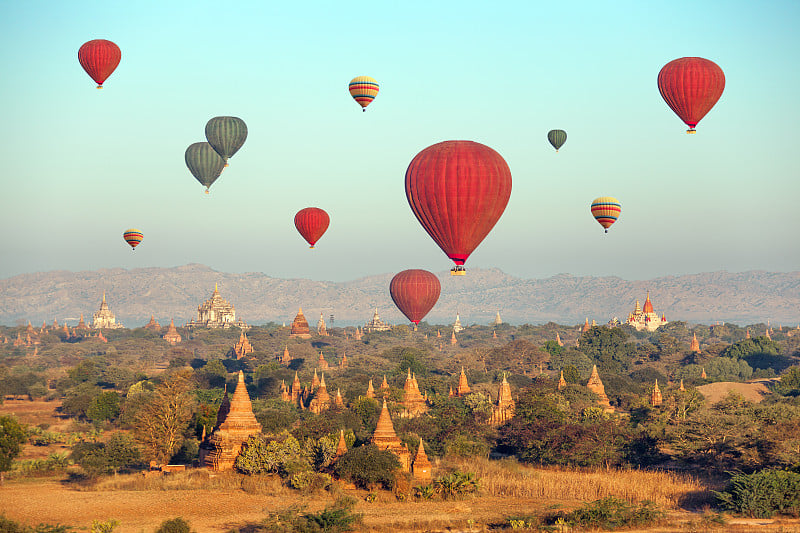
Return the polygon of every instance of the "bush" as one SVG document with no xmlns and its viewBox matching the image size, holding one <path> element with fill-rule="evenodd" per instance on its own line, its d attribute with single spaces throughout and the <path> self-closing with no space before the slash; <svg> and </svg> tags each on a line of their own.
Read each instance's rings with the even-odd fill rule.
<svg viewBox="0 0 800 533">
<path fill-rule="evenodd" d="M 610 530 L 626 527 L 641 526 L 649 526 L 657 523 L 665 517 L 665 513 L 656 507 L 652 501 L 646 501 L 637 506 L 615 496 L 610 496 L 605 498 L 589 503 L 569 513 L 559 513 L 549 517 L 548 522 L 565 524 L 572 527 L 591 528 L 598 528 Z"/>
<path fill-rule="evenodd" d="M 368 444 L 360 447 L 353 448 L 339 458 L 334 469 L 337 476 L 347 480 L 363 488 L 368 488 L 373 485 L 380 484 L 385 488 L 391 490 L 394 485 L 394 472 L 401 467 L 397 458 L 391 451 L 381 450 L 373 444 Z"/>
<path fill-rule="evenodd" d="M 474 473 L 456 471 L 438 478 L 433 481 L 433 485 L 435 493 L 445 500 L 459 498 L 469 494 L 473 494 L 477 492 L 479 487 L 479 482 Z"/>
<path fill-rule="evenodd" d="M 39 524 L 39 525 L 32 527 L 25 526 L 7 518 L 3 515 L 0 515 L 0 533 L 68 533 L 74 530 L 72 527 L 63 525 Z"/>
<path fill-rule="evenodd" d="M 191 528 L 189 523 L 181 517 L 170 519 L 164 521 L 154 533 L 191 533 Z"/>
<path fill-rule="evenodd" d="M 778 470 L 763 470 L 749 475 L 741 474 L 734 475 L 725 491 L 715 493 L 721 506 L 725 509 L 756 518 L 768 518 L 777 513 L 787 515 L 796 516 L 800 515 L 800 474 Z"/>
<path fill-rule="evenodd" d="M 282 510 L 271 512 L 261 526 L 256 526 L 253 532 L 309 533 L 324 532 L 337 533 L 351 531 L 361 522 L 363 515 L 352 513 L 356 500 L 351 497 L 340 497 L 334 503 L 318 513 L 302 513 L 302 509 L 294 506 Z"/>
</svg>

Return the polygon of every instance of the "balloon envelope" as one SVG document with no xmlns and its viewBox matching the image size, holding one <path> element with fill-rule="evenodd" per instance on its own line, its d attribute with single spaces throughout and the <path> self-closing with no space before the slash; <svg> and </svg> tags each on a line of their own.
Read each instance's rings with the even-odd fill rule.
<svg viewBox="0 0 800 533">
<path fill-rule="evenodd" d="M 123 238 L 133 249 L 140 244 L 143 239 L 143 233 L 137 229 L 130 228 L 124 231 Z"/>
<path fill-rule="evenodd" d="M 591 213 L 600 225 L 604 228 L 606 233 L 607 233 L 610 226 L 616 222 L 621 212 L 621 204 L 615 197 L 599 197 L 592 201 L 590 208 Z"/>
<path fill-rule="evenodd" d="M 102 39 L 85 42 L 80 48 L 78 52 L 78 58 L 81 65 L 87 73 L 97 84 L 97 88 L 102 88 L 102 84 L 113 72 L 121 61 L 121 51 L 117 45 L 110 41 Z"/>
<path fill-rule="evenodd" d="M 190 171 L 193 175 L 201 184 L 205 186 L 207 191 L 220 175 L 225 165 L 224 161 L 209 143 L 205 142 L 200 142 L 192 144 L 188 147 L 185 153 L 185 162 Z"/>
<path fill-rule="evenodd" d="M 662 68 L 658 76 L 658 87 L 663 98 L 668 105 L 690 128 L 686 133 L 694 133 L 694 129 L 702 118 L 707 114 L 720 98 L 725 86 L 725 77 L 723 71 L 715 62 L 699 57 L 685 57 L 671 61 Z"/>
<path fill-rule="evenodd" d="M 409 269 L 401 272 L 394 276 L 390 283 L 390 294 L 398 309 L 412 322 L 417 325 L 434 306 L 438 300 L 441 288 L 438 278 L 429 271 L 418 269 Z"/>
<path fill-rule="evenodd" d="M 247 127 L 244 121 L 237 117 L 221 116 L 210 119 L 206 125 L 205 130 L 205 134 L 209 143 L 220 156 L 227 162 L 227 159 L 233 156 L 243 145 L 247 137 L 248 132 Z"/>
<path fill-rule="evenodd" d="M 461 266 L 492 229 L 501 216 L 509 200 L 512 186 L 511 172 L 506 162 L 497 152 L 485 145 L 470 141 L 446 141 L 431 146 L 418 153 L 410 163 L 405 176 L 405 190 L 410 207 L 425 230 L 455 264 Z"/>
<path fill-rule="evenodd" d="M 547 135 L 548 140 L 552 146 L 556 149 L 557 153 L 560 148 L 566 142 L 567 136 L 566 132 L 563 130 L 550 130 Z"/>
<path fill-rule="evenodd" d="M 329 215 L 324 210 L 313 207 L 301 209 L 295 216 L 293 220 L 298 231 L 309 244 L 311 249 L 315 247 L 314 246 L 328 228 L 330 221 Z"/>
<path fill-rule="evenodd" d="M 363 109 L 365 111 L 367 106 L 374 100 L 379 91 L 379 86 L 376 80 L 368 76 L 358 76 L 349 81 L 349 92 L 353 98 Z"/>
</svg>

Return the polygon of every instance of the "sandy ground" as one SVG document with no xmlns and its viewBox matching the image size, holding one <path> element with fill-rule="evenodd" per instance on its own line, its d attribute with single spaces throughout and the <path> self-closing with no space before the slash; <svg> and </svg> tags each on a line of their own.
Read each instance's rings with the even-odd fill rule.
<svg viewBox="0 0 800 533">
<path fill-rule="evenodd" d="M 729 392 L 736 392 L 748 400 L 757 403 L 761 401 L 766 395 L 770 394 L 769 390 L 767 386 L 770 380 L 758 380 L 744 383 L 732 382 L 717 382 L 697 387 L 697 390 L 704 395 L 708 405 L 718 402 L 725 398 Z"/>
</svg>

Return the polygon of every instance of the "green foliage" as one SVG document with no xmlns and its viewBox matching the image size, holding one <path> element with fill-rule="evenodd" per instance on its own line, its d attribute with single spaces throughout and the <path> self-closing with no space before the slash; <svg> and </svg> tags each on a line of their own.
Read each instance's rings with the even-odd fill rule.
<svg viewBox="0 0 800 533">
<path fill-rule="evenodd" d="M 167 462 L 181 446 L 192 415 L 194 400 L 190 392 L 192 384 L 190 371 L 179 370 L 172 373 L 149 394 L 143 392 L 141 404 L 133 417 L 134 433 L 139 443 L 143 445 L 147 456 L 161 463 Z"/>
<path fill-rule="evenodd" d="M 441 476 L 435 479 L 432 484 L 435 493 L 444 500 L 456 499 L 469 495 L 477 493 L 479 489 L 479 481 L 474 473 L 457 471 Z"/>
<path fill-rule="evenodd" d="M 780 352 L 780 344 L 763 336 L 759 336 L 742 340 L 730 345 L 722 351 L 721 356 L 737 359 L 744 359 L 754 354 L 763 354 L 778 355 Z"/>
<path fill-rule="evenodd" d="M 493 404 L 490 398 L 485 394 L 478 392 L 474 392 L 465 396 L 463 400 L 466 407 L 474 413 L 478 413 L 486 416 L 487 417 L 491 415 L 493 410 Z"/>
<path fill-rule="evenodd" d="M 768 518 L 778 514 L 788 515 L 796 517 L 800 514 L 800 474 L 781 470 L 764 470 L 749 475 L 737 474 L 732 477 L 725 491 L 715 493 L 721 506 L 726 509 L 749 516 L 759 518 Z"/>
<path fill-rule="evenodd" d="M 564 380 L 569 384 L 577 384 L 581 382 L 581 375 L 578 369 L 574 365 L 568 364 L 562 368 Z"/>
<path fill-rule="evenodd" d="M 61 410 L 64 414 L 85 420 L 88 419 L 88 412 L 95 397 L 101 394 L 101 389 L 94 384 L 86 382 L 74 387 L 67 392 L 66 396 L 62 402 Z"/>
<path fill-rule="evenodd" d="M 135 440 L 128 433 L 116 433 L 105 443 L 80 442 L 73 446 L 70 458 L 86 470 L 89 474 L 95 475 L 132 467 L 141 463 L 142 459 L 141 452 Z"/>
<path fill-rule="evenodd" d="M 248 475 L 267 473 L 277 473 L 285 477 L 297 472 L 311 470 L 311 465 L 306 451 L 300 444 L 297 439 L 287 433 L 283 433 L 276 440 L 268 440 L 264 435 L 253 435 L 244 444 L 241 452 L 234 465 L 237 470 Z"/>
<path fill-rule="evenodd" d="M 782 374 L 780 381 L 774 388 L 775 392 L 787 396 L 800 396 L 800 365 L 789 369 Z"/>
<path fill-rule="evenodd" d="M 25 526 L 5 517 L 6 516 L 0 513 L 0 533 L 68 533 L 74 531 L 73 527 L 58 524 L 54 525 L 41 523 L 33 527 Z"/>
<path fill-rule="evenodd" d="M 155 533 L 192 533 L 190 524 L 184 519 L 180 517 L 166 520 L 161 523 L 158 529 L 155 530 Z"/>
<path fill-rule="evenodd" d="M 395 471 L 401 467 L 397 458 L 391 451 L 381 450 L 373 444 L 368 444 L 363 446 L 353 448 L 339 458 L 334 467 L 336 475 L 353 483 L 360 487 L 365 488 L 378 484 L 390 490 L 394 487 L 395 477 Z"/>
<path fill-rule="evenodd" d="M 610 496 L 587 504 L 569 513 L 556 513 L 547 518 L 547 522 L 573 527 L 612 530 L 623 528 L 639 527 L 655 525 L 664 520 L 666 514 L 650 501 L 646 501 L 638 505 L 632 504 L 622 499 Z"/>
<path fill-rule="evenodd" d="M 552 340 L 547 340 L 542 348 L 546 351 L 552 356 L 560 356 L 564 351 L 564 347 L 560 345 L 556 341 Z"/>
<path fill-rule="evenodd" d="M 115 528 L 119 525 L 118 521 L 114 519 L 110 519 L 106 521 L 94 520 L 91 527 L 91 533 L 112 533 Z"/>
<path fill-rule="evenodd" d="M 120 396 L 115 392 L 109 391 L 99 393 L 99 394 L 92 398 L 85 414 L 86 418 L 92 421 L 97 421 L 114 420 L 119 416 L 120 410 Z"/>
<path fill-rule="evenodd" d="M 28 437 L 24 426 L 19 423 L 13 416 L 8 415 L 0 416 L 0 476 L 4 472 L 9 470 L 13 461 L 20 453 L 23 445 Z"/>
<path fill-rule="evenodd" d="M 607 372 L 619 373 L 627 369 L 636 351 L 635 345 L 629 341 L 629 336 L 620 328 L 610 328 L 605 326 L 591 328 L 582 335 L 578 349 L 598 365 L 600 371 Z"/>
<path fill-rule="evenodd" d="M 52 453 L 43 459 L 30 459 L 15 462 L 11 471 L 12 475 L 19 475 L 25 477 L 46 474 L 50 474 L 57 471 L 62 471 L 72 464 L 73 464 L 66 453 Z"/>
<path fill-rule="evenodd" d="M 335 500 L 333 504 L 316 513 L 303 513 L 301 508 L 294 506 L 281 510 L 271 512 L 263 524 L 255 527 L 254 532 L 287 533 L 341 533 L 354 530 L 362 521 L 363 515 L 352 512 L 356 502 L 355 498 L 344 496 Z"/>
</svg>

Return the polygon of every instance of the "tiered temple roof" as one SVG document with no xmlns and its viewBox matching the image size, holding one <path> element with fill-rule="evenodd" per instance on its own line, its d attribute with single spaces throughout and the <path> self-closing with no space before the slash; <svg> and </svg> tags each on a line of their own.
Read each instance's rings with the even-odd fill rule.
<svg viewBox="0 0 800 533">
<path fill-rule="evenodd" d="M 512 396 L 510 386 L 504 373 L 502 382 L 499 389 L 498 398 L 498 402 L 496 406 L 494 406 L 492 414 L 488 422 L 493 425 L 500 425 L 513 418 L 515 410 L 515 403 Z"/>
<path fill-rule="evenodd" d="M 150 320 L 144 327 L 146 329 L 152 331 L 160 332 L 161 328 L 160 324 L 155 320 L 153 315 L 151 315 L 151 319 Z"/>
<path fill-rule="evenodd" d="M 380 319 L 377 308 L 375 308 L 374 314 L 371 320 L 366 323 L 363 327 L 363 332 L 368 333 L 391 330 L 391 326 Z"/>
<path fill-rule="evenodd" d="M 649 297 L 649 290 L 645 302 L 644 307 L 641 308 L 637 299 L 634 311 L 628 315 L 627 323 L 632 326 L 638 331 L 645 330 L 650 331 L 654 331 L 659 327 L 667 323 L 665 315 L 659 317 L 654 311 L 652 303 Z"/>
<path fill-rule="evenodd" d="M 696 331 L 694 334 L 693 332 L 693 337 L 691 342 L 690 349 L 691 351 L 696 353 L 700 353 L 700 349 L 699 342 L 696 335 Z"/>
<path fill-rule="evenodd" d="M 494 321 L 492 325 L 496 327 L 502 325 L 502 320 L 500 316 L 499 310 L 498 310 Z"/>
<path fill-rule="evenodd" d="M 182 338 L 178 333 L 174 324 L 174 319 L 171 319 L 170 325 L 167 332 L 161 337 L 172 345 L 174 345 L 181 342 Z"/>
<path fill-rule="evenodd" d="M 245 356 L 250 354 L 254 352 L 254 349 L 246 335 L 243 330 L 240 335 L 240 339 L 234 346 L 231 351 L 238 361 Z"/>
<path fill-rule="evenodd" d="M 410 471 L 410 454 L 405 445 L 401 443 L 395 432 L 391 418 L 388 410 L 386 401 L 384 400 L 382 409 L 379 418 L 375 432 L 372 437 L 371 442 L 377 446 L 382 450 L 389 450 L 397 456 L 403 470 L 407 472 Z"/>
<path fill-rule="evenodd" d="M 428 411 L 428 405 L 421 393 L 415 375 L 413 376 L 409 367 L 406 381 L 404 385 L 404 395 L 403 404 L 404 408 L 400 416 L 404 418 L 412 418 Z"/>
<path fill-rule="evenodd" d="M 337 408 L 341 409 L 345 408 L 345 405 L 343 397 L 340 388 L 337 388 L 337 393 L 335 397 L 334 398 L 334 406 Z"/>
<path fill-rule="evenodd" d="M 416 480 L 423 481 L 430 481 L 432 477 L 431 469 L 432 471 L 432 466 L 425 452 L 422 439 L 420 439 L 419 446 L 413 464 L 413 475 Z"/>
<path fill-rule="evenodd" d="M 455 396 L 463 397 L 471 392 L 471 391 L 463 366 L 462 366 L 460 375 L 459 373 L 458 384 L 454 392 Z"/>
<path fill-rule="evenodd" d="M 603 384 L 599 376 L 596 365 L 594 365 L 589 379 L 586 386 L 599 397 L 598 400 L 598 404 L 606 411 L 613 411 L 608 398 L 604 390 Z"/>
<path fill-rule="evenodd" d="M 458 311 L 454 322 L 452 328 L 455 334 L 456 333 L 463 331 L 464 329 L 460 321 L 460 317 Z"/>
<path fill-rule="evenodd" d="M 320 369 L 324 371 L 329 369 L 329 365 L 327 361 L 325 360 L 323 352 L 320 352 L 319 355 L 318 365 Z"/>
<path fill-rule="evenodd" d="M 116 329 L 123 328 L 124 326 L 116 323 L 115 316 L 110 310 L 106 301 L 106 295 L 104 290 L 99 310 L 93 314 L 92 328 L 97 329 L 105 328 L 110 329 Z"/>
<path fill-rule="evenodd" d="M 81 313 L 80 315 L 79 322 L 75 329 L 78 330 L 89 330 L 89 329 L 88 325 L 87 327 L 84 321 L 83 314 Z"/>
<path fill-rule="evenodd" d="M 323 313 L 320 313 L 320 317 L 317 325 L 317 329 L 318 335 L 323 336 L 328 336 L 328 332 L 327 331 L 325 322 L 323 317 Z"/>
<path fill-rule="evenodd" d="M 210 298 L 198 306 L 197 311 L 197 318 L 187 324 L 187 327 L 228 328 L 235 326 L 245 330 L 250 328 L 243 320 L 237 320 L 234 306 L 222 298 L 218 290 L 218 286 L 216 283 L 214 290 Z"/>
<path fill-rule="evenodd" d="M 655 407 L 662 405 L 663 401 L 663 397 L 661 392 L 659 388 L 657 379 L 656 378 L 654 387 L 651 392 L 650 401 L 651 405 Z"/>
<path fill-rule="evenodd" d="M 335 454 L 337 458 L 343 455 L 347 452 L 347 445 L 344 436 L 344 430 L 340 430 L 340 437 Z"/>
<path fill-rule="evenodd" d="M 452 345 L 456 345 L 457 343 L 457 339 L 455 333 L 455 331 L 453 331 L 451 335 L 450 344 Z"/>
<path fill-rule="evenodd" d="M 212 433 L 201 449 L 201 464 L 216 471 L 231 470 L 235 461 L 241 450 L 243 444 L 250 436 L 261 432 L 262 427 L 257 421 L 252 410 L 252 405 L 245 385 L 243 372 L 239 371 L 237 387 L 230 402 L 230 409 L 223 421 Z"/>
<path fill-rule="evenodd" d="M 314 413 L 318 414 L 323 411 L 331 408 L 331 398 L 326 386 L 324 374 L 322 374 L 319 385 L 314 395 L 309 404 L 309 410 Z"/>
<path fill-rule="evenodd" d="M 291 363 L 292 359 L 289 353 L 288 349 L 288 345 L 286 345 L 284 351 L 280 359 L 281 364 L 288 365 Z"/>
<path fill-rule="evenodd" d="M 560 375 L 559 381 L 557 386 L 558 390 L 562 390 L 567 387 L 567 383 L 564 378 L 563 374 L 563 370 L 561 370 Z"/>
<path fill-rule="evenodd" d="M 368 398 L 374 398 L 375 396 L 375 392 L 372 379 L 370 379 L 369 382 L 366 394 L 367 399 Z"/>
<path fill-rule="evenodd" d="M 290 337 L 297 337 L 307 339 L 311 338 L 309 326 L 307 321 L 304 315 L 301 306 L 298 312 L 291 325 Z"/>
</svg>

